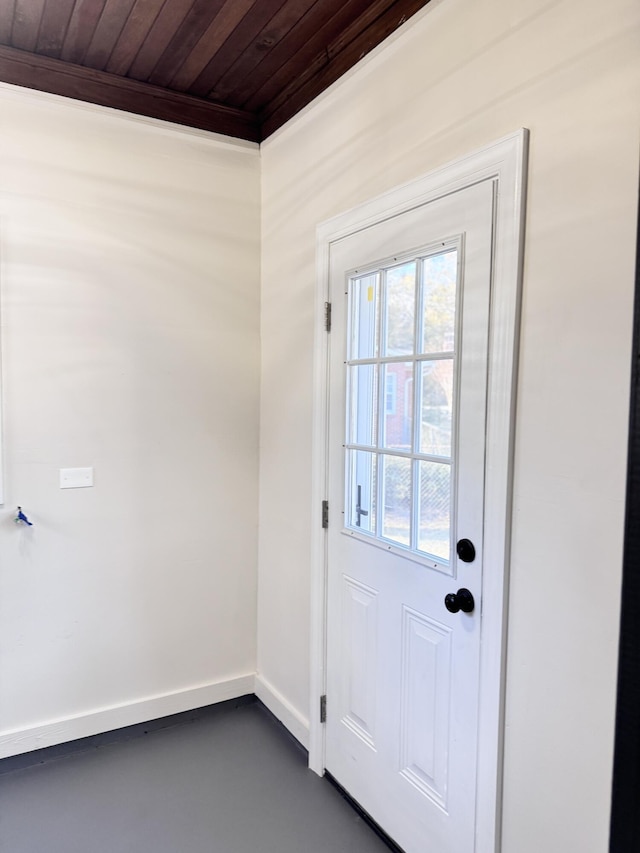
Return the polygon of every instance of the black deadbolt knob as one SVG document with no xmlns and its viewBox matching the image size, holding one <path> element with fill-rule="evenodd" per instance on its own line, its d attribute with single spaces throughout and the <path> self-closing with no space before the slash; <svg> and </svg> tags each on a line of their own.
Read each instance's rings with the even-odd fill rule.
<svg viewBox="0 0 640 853">
<path fill-rule="evenodd" d="M 447 610 L 452 613 L 456 613 L 461 610 L 466 613 L 470 613 L 473 611 L 475 604 L 472 593 L 467 588 L 461 588 L 455 593 L 446 594 L 444 601 Z"/>
<path fill-rule="evenodd" d="M 470 540 L 465 538 L 458 541 L 456 547 L 458 557 L 464 562 L 470 563 L 474 561 L 476 554 L 474 545 Z"/>
</svg>

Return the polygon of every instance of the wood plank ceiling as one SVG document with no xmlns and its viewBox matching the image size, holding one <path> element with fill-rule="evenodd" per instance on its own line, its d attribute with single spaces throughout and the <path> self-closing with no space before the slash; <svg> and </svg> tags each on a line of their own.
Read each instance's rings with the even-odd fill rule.
<svg viewBox="0 0 640 853">
<path fill-rule="evenodd" d="M 316 97 L 423 6 L 429 0 L 0 0 L 0 81 L 36 89 L 254 141 L 262 141 Z"/>
</svg>

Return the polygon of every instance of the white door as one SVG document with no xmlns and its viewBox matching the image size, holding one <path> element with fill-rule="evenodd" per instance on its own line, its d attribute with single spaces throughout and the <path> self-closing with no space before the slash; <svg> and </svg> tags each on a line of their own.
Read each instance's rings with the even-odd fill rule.
<svg viewBox="0 0 640 853">
<path fill-rule="evenodd" d="M 330 342 L 328 493 L 330 515 L 328 541 L 326 769 L 407 853 L 472 853 L 474 845 L 480 680 L 480 643 L 488 351 L 494 193 L 493 181 L 487 180 L 332 242 L 330 249 L 330 292 L 333 320 Z M 468 540 L 461 557 L 456 553 L 459 540 Z"/>
</svg>

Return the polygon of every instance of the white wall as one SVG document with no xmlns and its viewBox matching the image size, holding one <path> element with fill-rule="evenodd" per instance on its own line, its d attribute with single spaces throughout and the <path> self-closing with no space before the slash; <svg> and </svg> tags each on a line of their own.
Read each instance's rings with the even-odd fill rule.
<svg viewBox="0 0 640 853">
<path fill-rule="evenodd" d="M 4 86 L 0 88 L 0 222 L 6 502 L 0 513 L 0 754 L 5 755 L 252 691 L 255 668 L 259 342 L 259 150 L 254 146 Z M 95 486 L 89 490 L 59 490 L 60 467 L 94 466 Z M 19 503 L 35 524 L 21 529 L 12 520 Z"/>
<path fill-rule="evenodd" d="M 508 670 L 503 853 L 602 853 L 607 845 L 614 718 L 637 197 L 640 83 L 640 8 L 635 0 L 559 0 L 538 5 L 520 0 L 434 0 L 401 32 L 263 145 L 262 354 L 258 673 L 303 723 L 308 716 L 310 525 L 320 519 L 310 512 L 313 317 L 315 276 L 315 230 L 317 223 L 521 127 L 531 129 L 531 146 L 517 430 Z"/>
</svg>

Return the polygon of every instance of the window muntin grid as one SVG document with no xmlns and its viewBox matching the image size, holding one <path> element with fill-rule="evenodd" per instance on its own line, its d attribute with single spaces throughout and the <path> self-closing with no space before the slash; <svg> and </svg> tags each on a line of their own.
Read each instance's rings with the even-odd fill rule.
<svg viewBox="0 0 640 853">
<path fill-rule="evenodd" d="M 364 535 L 385 548 L 393 547 L 440 564 L 449 565 L 452 541 L 452 515 L 457 409 L 457 306 L 460 289 L 460 249 L 457 240 L 430 250 L 362 272 L 355 271 L 348 279 L 347 392 L 345 522 L 347 529 Z"/>
</svg>

